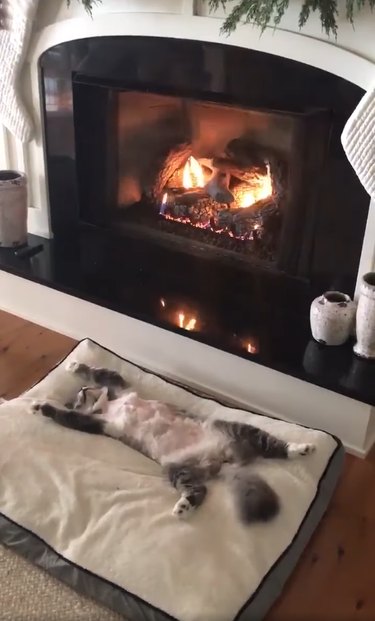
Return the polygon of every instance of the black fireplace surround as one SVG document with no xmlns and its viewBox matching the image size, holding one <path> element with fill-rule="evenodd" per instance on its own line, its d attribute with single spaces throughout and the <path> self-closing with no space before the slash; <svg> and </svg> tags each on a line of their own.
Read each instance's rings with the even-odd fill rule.
<svg viewBox="0 0 375 621">
<path fill-rule="evenodd" d="M 309 307 L 312 299 L 320 292 L 333 288 L 353 294 L 370 200 L 345 157 L 340 140 L 343 126 L 364 93 L 358 87 L 334 75 L 291 60 L 227 45 L 185 40 L 129 36 L 74 40 L 51 48 L 41 56 L 39 64 L 52 241 L 43 240 L 44 252 L 27 261 L 0 254 L 3 267 L 115 310 L 367 402 L 375 403 L 372 365 L 352 358 L 351 345 L 325 349 L 310 340 Z"/>
</svg>

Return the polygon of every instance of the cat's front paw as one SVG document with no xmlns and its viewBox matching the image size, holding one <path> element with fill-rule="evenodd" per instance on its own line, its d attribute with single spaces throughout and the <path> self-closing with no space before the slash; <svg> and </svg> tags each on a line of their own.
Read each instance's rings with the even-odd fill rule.
<svg viewBox="0 0 375 621">
<path fill-rule="evenodd" d="M 80 369 L 81 363 L 78 362 L 73 360 L 74 361 L 69 361 L 66 365 L 65 370 L 73 374 L 78 373 Z"/>
<path fill-rule="evenodd" d="M 35 400 L 36 401 L 32 401 L 30 408 L 32 414 L 40 414 L 45 417 L 54 418 L 55 408 L 54 406 L 49 403 L 45 401 L 41 401 Z"/>
<path fill-rule="evenodd" d="M 310 455 L 315 452 L 316 448 L 314 444 L 310 443 L 289 443 L 287 449 L 288 454 L 288 458 L 292 459 L 297 457 Z"/>
<path fill-rule="evenodd" d="M 180 519 L 187 519 L 191 515 L 194 510 L 194 508 L 192 505 L 186 497 L 181 497 L 175 505 L 173 509 L 172 514 L 179 518 Z"/>
<path fill-rule="evenodd" d="M 33 400 L 30 405 L 30 413 L 35 414 L 41 413 L 42 411 L 42 407 L 44 403 L 43 401 Z"/>
</svg>

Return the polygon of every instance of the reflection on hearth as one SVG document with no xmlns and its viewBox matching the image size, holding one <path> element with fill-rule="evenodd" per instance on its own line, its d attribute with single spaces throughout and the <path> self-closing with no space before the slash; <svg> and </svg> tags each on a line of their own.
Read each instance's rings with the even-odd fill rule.
<svg viewBox="0 0 375 621">
<path fill-rule="evenodd" d="M 187 331 L 199 330 L 199 326 L 197 314 L 184 307 L 180 304 L 168 303 L 165 298 L 160 298 L 160 304 L 162 311 L 162 318 L 173 325 Z"/>
<path fill-rule="evenodd" d="M 238 334 L 222 324 L 218 316 L 214 316 L 211 311 L 197 305 L 193 300 L 181 299 L 175 299 L 171 297 L 162 297 L 158 300 L 159 312 L 159 316 L 162 322 L 174 327 L 190 332 L 198 333 L 209 340 L 213 339 L 221 342 L 225 342 L 228 349 L 243 355 L 247 354 L 251 357 L 260 353 L 260 340 L 258 336 L 254 334 Z"/>
<path fill-rule="evenodd" d="M 259 351 L 259 344 L 258 339 L 254 338 L 253 338 L 246 342 L 246 348 L 247 352 L 254 355 L 258 353 Z"/>
</svg>

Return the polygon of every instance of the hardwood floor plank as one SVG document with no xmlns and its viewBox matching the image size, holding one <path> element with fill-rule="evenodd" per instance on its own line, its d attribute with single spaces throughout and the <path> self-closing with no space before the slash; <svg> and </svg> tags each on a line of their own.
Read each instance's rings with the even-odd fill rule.
<svg viewBox="0 0 375 621">
<path fill-rule="evenodd" d="M 75 340 L 48 330 L 19 318 L 0 312 L 0 396 L 9 399 L 17 396 L 46 374 L 75 344 Z"/>
</svg>

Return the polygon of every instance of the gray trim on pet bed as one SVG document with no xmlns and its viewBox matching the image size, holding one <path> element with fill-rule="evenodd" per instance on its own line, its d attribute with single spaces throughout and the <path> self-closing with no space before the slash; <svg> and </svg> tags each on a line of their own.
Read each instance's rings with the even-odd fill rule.
<svg viewBox="0 0 375 621">
<path fill-rule="evenodd" d="M 0 540 L 3 545 L 19 554 L 35 565 L 46 571 L 55 578 L 71 587 L 77 592 L 98 602 L 120 614 L 128 621 L 177 621 L 176 619 L 133 594 L 66 559 L 39 537 L 0 513 Z"/>
<path fill-rule="evenodd" d="M 66 559 L 39 537 L 7 517 L 0 513 L 0 542 L 21 555 L 34 564 L 47 571 L 56 578 L 70 586 L 83 595 L 91 598 L 124 616 L 129 621 L 177 621 L 175 618 L 122 588 L 102 578 Z M 326 510 L 340 476 L 345 452 L 339 439 L 334 438 L 337 445 L 327 464 L 324 472 L 318 483 L 315 496 L 293 539 L 268 572 L 256 590 L 238 612 L 232 621 L 260 621 L 275 602 L 296 565 L 304 549 Z M 182 387 L 187 391 L 194 394 L 200 394 L 186 386 Z M 170 385 L 182 385 L 163 378 Z M 125 360 L 111 352 L 110 353 L 121 360 Z M 210 399 L 219 403 L 216 399 Z M 206 394 L 204 398 L 209 398 Z"/>
<path fill-rule="evenodd" d="M 342 445 L 338 443 L 337 447 L 328 463 L 325 471 L 319 482 L 316 495 L 307 512 L 293 540 L 263 579 L 257 589 L 235 617 L 234 621 L 257 621 L 263 618 L 282 592 L 286 582 L 292 573 L 309 541 L 319 524 L 326 511 L 333 494 L 342 471 L 345 451 Z"/>
</svg>

